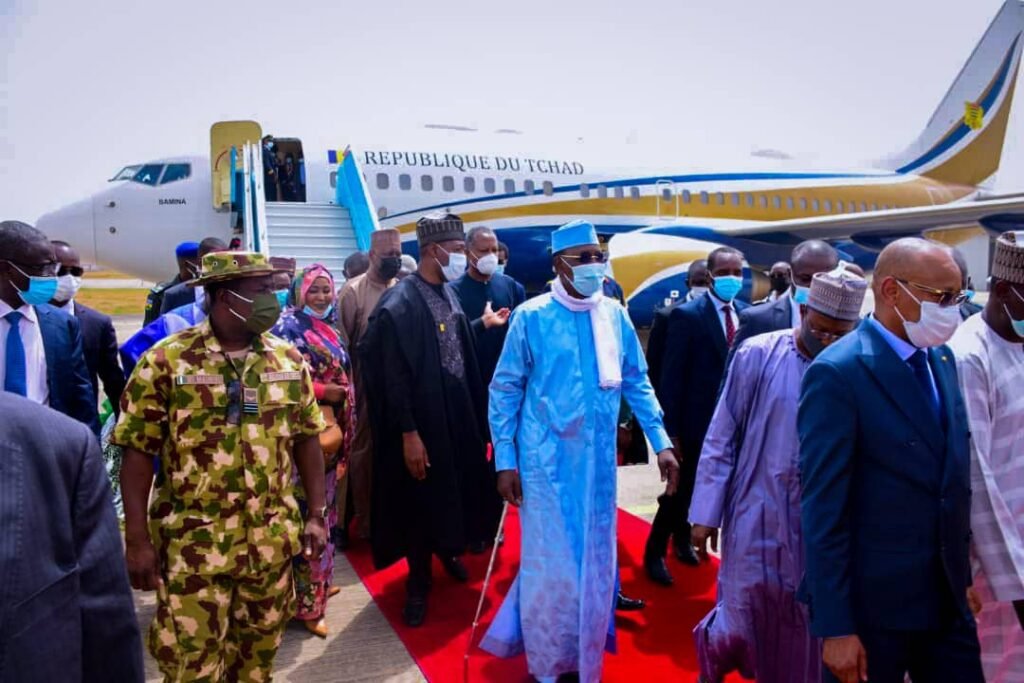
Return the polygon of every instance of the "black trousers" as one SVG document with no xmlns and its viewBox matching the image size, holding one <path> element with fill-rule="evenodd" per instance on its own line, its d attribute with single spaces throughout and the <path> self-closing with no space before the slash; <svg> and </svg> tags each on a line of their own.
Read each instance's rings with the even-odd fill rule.
<svg viewBox="0 0 1024 683">
<path fill-rule="evenodd" d="M 959 619 L 943 630 L 906 632 L 875 630 L 865 630 L 858 633 L 867 654 L 869 680 L 873 683 L 903 683 L 908 672 L 914 683 L 985 683 L 980 658 L 980 649 L 975 622 Z M 832 683 L 838 680 L 824 666 L 823 679 L 824 683 Z"/>
<path fill-rule="evenodd" d="M 1014 607 L 1019 621 L 1021 625 L 1022 629 L 1024 629 L 1024 600 L 1018 600 L 1013 602 Z"/>
<path fill-rule="evenodd" d="M 677 547 L 689 545 L 691 526 L 688 521 L 688 511 L 694 491 L 698 453 L 691 457 L 683 456 L 677 491 L 671 496 L 663 494 L 658 499 L 659 506 L 655 516 L 645 550 L 645 557 L 663 557 L 667 552 L 669 539 L 673 538 Z"/>
</svg>

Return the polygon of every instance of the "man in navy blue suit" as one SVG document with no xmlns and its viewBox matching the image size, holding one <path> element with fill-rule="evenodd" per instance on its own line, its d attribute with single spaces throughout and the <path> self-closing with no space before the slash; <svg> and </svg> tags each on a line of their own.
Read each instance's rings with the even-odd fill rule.
<svg viewBox="0 0 1024 683">
<path fill-rule="evenodd" d="M 801 513 L 807 568 L 802 591 L 810 607 L 812 634 L 823 639 L 824 680 L 848 682 L 902 683 L 907 672 L 915 683 L 935 681 L 983 682 L 975 623 L 968 607 L 970 527 L 969 435 L 952 352 L 944 345 L 960 323 L 959 306 L 963 299 L 961 274 L 948 248 L 914 238 L 896 241 L 880 253 L 874 274 L 875 312 L 854 331 L 822 352 L 804 375 L 798 419 L 802 486 Z"/>
<path fill-rule="evenodd" d="M 58 264 L 51 244 L 44 234 L 29 225 L 16 221 L 0 221 L 0 383 L 5 391 L 21 395 L 59 411 L 89 426 L 95 434 L 99 434 L 96 398 L 84 359 L 80 329 L 78 320 L 47 304 L 56 293 Z"/>
<path fill-rule="evenodd" d="M 735 249 L 721 246 L 708 255 L 709 290 L 692 301 L 670 309 L 666 328 L 660 379 L 655 384 L 658 398 L 665 412 L 665 425 L 680 460 L 679 484 L 676 494 L 659 496 L 659 505 L 646 546 L 644 562 L 646 572 L 652 581 L 667 586 L 674 582 L 665 562 L 669 538 L 673 537 L 676 558 L 685 564 L 696 565 L 699 561 L 690 543 L 690 527 L 687 518 L 695 480 L 698 460 L 706 433 L 712 417 L 728 353 L 738 330 L 738 313 L 748 306 L 735 298 L 743 287 L 743 254 Z"/>
</svg>

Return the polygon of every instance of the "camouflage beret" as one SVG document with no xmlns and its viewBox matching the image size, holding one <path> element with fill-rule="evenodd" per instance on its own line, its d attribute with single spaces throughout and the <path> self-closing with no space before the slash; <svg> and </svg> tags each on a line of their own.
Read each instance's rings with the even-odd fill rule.
<svg viewBox="0 0 1024 683">
<path fill-rule="evenodd" d="M 282 268 L 273 266 L 266 255 L 257 252 L 224 251 L 208 253 L 203 257 L 199 277 L 189 282 L 189 286 L 199 286 L 216 282 L 220 282 L 244 278 L 271 275 L 277 272 L 284 272 Z"/>
</svg>

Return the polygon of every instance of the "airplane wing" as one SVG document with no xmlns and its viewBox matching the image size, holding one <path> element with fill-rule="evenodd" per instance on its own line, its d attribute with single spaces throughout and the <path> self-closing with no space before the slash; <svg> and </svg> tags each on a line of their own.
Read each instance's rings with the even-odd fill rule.
<svg viewBox="0 0 1024 683">
<path fill-rule="evenodd" d="M 844 214 L 725 226 L 717 228 L 717 232 L 730 237 L 777 243 L 782 240 L 826 239 L 831 240 L 847 239 L 879 248 L 890 238 L 920 234 L 927 231 L 946 228 L 951 229 L 979 223 L 996 232 L 1008 229 L 1011 223 L 1024 224 L 1024 195 L 1010 195 L 998 198 L 930 206 Z"/>
</svg>

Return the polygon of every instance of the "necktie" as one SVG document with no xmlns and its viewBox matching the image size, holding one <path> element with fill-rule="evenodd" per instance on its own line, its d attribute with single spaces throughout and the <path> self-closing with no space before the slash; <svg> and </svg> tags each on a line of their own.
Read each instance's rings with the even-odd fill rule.
<svg viewBox="0 0 1024 683">
<path fill-rule="evenodd" d="M 10 326 L 6 339 L 5 356 L 5 368 L 4 391 L 27 397 L 27 372 L 25 351 L 19 327 L 23 314 L 17 311 L 11 311 L 4 316 Z"/>
<path fill-rule="evenodd" d="M 734 322 L 731 313 L 731 307 L 727 304 L 721 308 L 724 314 L 727 346 L 732 347 L 735 338 L 736 330 Z"/>
<path fill-rule="evenodd" d="M 937 420 L 941 422 L 941 418 L 940 407 L 932 385 L 931 375 L 928 366 L 927 355 L 924 350 L 918 349 L 907 361 L 913 370 L 915 377 L 922 389 L 927 400 L 927 404 L 935 416 Z"/>
</svg>

